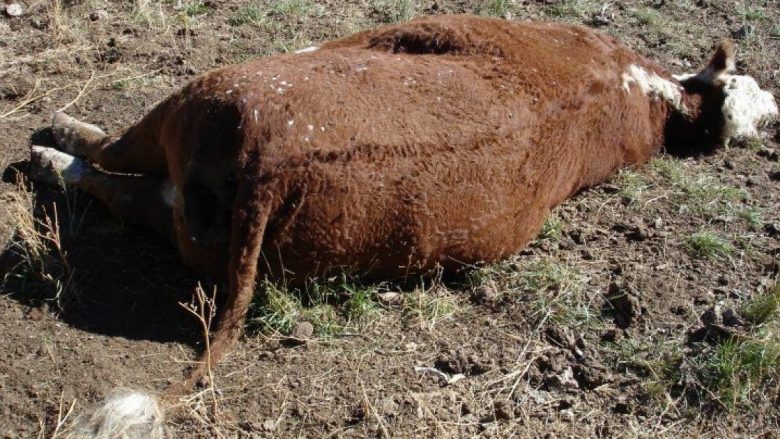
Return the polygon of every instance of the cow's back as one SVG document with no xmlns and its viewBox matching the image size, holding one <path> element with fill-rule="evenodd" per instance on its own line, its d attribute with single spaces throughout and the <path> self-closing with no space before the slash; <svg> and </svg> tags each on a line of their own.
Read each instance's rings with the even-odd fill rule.
<svg viewBox="0 0 780 439">
<path fill-rule="evenodd" d="M 327 44 L 313 53 L 272 57 L 220 70 L 218 81 L 206 76 L 199 81 L 210 81 L 210 94 L 179 99 L 190 114 L 238 109 L 241 148 L 256 150 L 276 197 L 263 248 L 270 267 L 277 271 L 282 266 L 295 273 L 315 274 L 328 267 L 342 266 L 381 277 L 396 276 L 437 263 L 446 266 L 492 260 L 511 254 L 535 235 L 550 208 L 581 187 L 603 180 L 623 163 L 642 161 L 658 148 L 660 126 L 651 125 L 649 114 L 662 106 L 622 89 L 621 75 L 630 63 L 664 73 L 607 37 L 579 27 L 539 24 L 523 24 L 456 16 L 436 17 L 372 31 Z M 192 145 L 205 135 L 182 128 L 180 135 Z M 226 161 L 236 154 L 233 145 L 225 145 Z M 207 161 L 215 163 L 213 151 Z"/>
</svg>

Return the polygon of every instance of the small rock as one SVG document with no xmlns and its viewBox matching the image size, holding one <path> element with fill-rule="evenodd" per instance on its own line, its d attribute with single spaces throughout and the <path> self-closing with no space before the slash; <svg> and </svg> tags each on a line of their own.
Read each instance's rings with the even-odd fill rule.
<svg viewBox="0 0 780 439">
<path fill-rule="evenodd" d="M 700 319 L 704 324 L 709 325 L 717 325 L 722 323 L 722 313 L 724 305 L 724 301 L 718 301 L 717 303 L 708 309 L 701 315 Z"/>
<path fill-rule="evenodd" d="M 34 17 L 30 19 L 30 25 L 34 28 L 39 30 L 43 30 L 47 28 L 48 28 L 49 22 L 38 17 Z"/>
<path fill-rule="evenodd" d="M 275 421 L 271 419 L 266 419 L 262 424 L 262 430 L 265 431 L 269 432 L 274 431 L 275 427 Z"/>
<path fill-rule="evenodd" d="M 729 170 L 734 170 L 735 168 L 735 166 L 732 160 L 728 159 L 727 159 L 725 160 L 724 161 L 724 167 Z"/>
<path fill-rule="evenodd" d="M 570 409 L 565 409 L 560 412 L 561 415 L 564 421 L 571 422 L 575 420 L 575 416 L 574 412 Z"/>
<path fill-rule="evenodd" d="M 11 4 L 7 4 L 5 7 L 5 13 L 10 17 L 18 17 L 22 15 L 23 13 L 23 9 L 20 3 L 12 3 Z"/>
<path fill-rule="evenodd" d="M 622 332 L 616 329 L 612 328 L 605 331 L 601 336 L 601 340 L 607 342 L 611 342 L 613 343 L 619 341 L 622 337 Z"/>
<path fill-rule="evenodd" d="M 776 237 L 774 238 L 780 237 L 780 223 L 765 223 L 763 228 L 764 228 L 765 233 L 771 237 Z"/>
<path fill-rule="evenodd" d="M 618 401 L 612 409 L 613 413 L 620 414 L 630 414 L 631 410 L 631 408 L 629 404 L 625 401 Z"/>
<path fill-rule="evenodd" d="M 758 149 L 757 155 L 758 155 L 767 159 L 771 161 L 780 161 L 780 153 L 777 151 L 771 148 L 764 147 L 759 150 Z"/>
<path fill-rule="evenodd" d="M 312 336 L 314 332 L 314 326 L 309 322 L 304 321 L 296 324 L 289 335 L 291 340 L 303 343 L 309 340 Z"/>
<path fill-rule="evenodd" d="M 732 308 L 727 308 L 729 309 L 724 310 L 722 314 L 722 320 L 724 325 L 732 327 L 739 326 L 744 326 L 744 323 L 742 319 Z"/>
<path fill-rule="evenodd" d="M 750 37 L 755 34 L 755 28 L 749 24 L 745 24 L 732 34 L 735 39 L 745 39 Z"/>
<path fill-rule="evenodd" d="M 591 389 L 595 388 L 611 380 L 611 378 L 605 367 L 600 364 L 596 363 L 594 364 L 580 364 L 576 365 L 574 370 L 575 378 L 579 385 L 584 388 Z"/>
<path fill-rule="evenodd" d="M 377 297 L 381 303 L 388 305 L 398 302 L 401 298 L 401 294 L 397 292 L 385 292 L 383 293 L 377 293 Z"/>
<path fill-rule="evenodd" d="M 508 420 L 512 418 L 512 409 L 510 405 L 507 401 L 501 400 L 497 400 L 494 404 L 494 413 L 496 420 Z"/>
<path fill-rule="evenodd" d="M 209 387 L 210 381 L 209 377 L 208 375 L 204 375 L 198 380 L 197 385 L 199 388 L 204 389 Z"/>
<path fill-rule="evenodd" d="M 575 244 L 581 245 L 585 243 L 586 241 L 586 235 L 583 231 L 578 229 L 575 229 L 570 232 L 569 233 L 570 238 L 574 241 Z"/>
<path fill-rule="evenodd" d="M 393 417 L 398 415 L 398 411 L 399 407 L 397 403 L 392 399 L 388 399 L 384 401 L 381 407 L 381 415 L 385 417 Z"/>
<path fill-rule="evenodd" d="M 499 295 L 494 285 L 485 284 L 477 287 L 473 290 L 472 297 L 473 302 L 478 304 L 493 303 L 499 300 Z"/>
<path fill-rule="evenodd" d="M 565 327 L 552 326 L 545 329 L 545 335 L 548 341 L 558 346 L 563 348 L 570 349 L 575 346 L 575 340 L 574 336 L 569 328 Z"/>
<path fill-rule="evenodd" d="M 27 318 L 35 322 L 41 321 L 46 314 L 43 311 L 40 307 L 29 309 L 31 310 L 27 312 Z"/>
<path fill-rule="evenodd" d="M 624 234 L 629 241 L 640 241 L 638 242 L 644 241 L 650 237 L 647 229 L 642 226 L 634 226 Z"/>
<path fill-rule="evenodd" d="M 561 374 L 552 376 L 547 379 L 549 385 L 554 388 L 565 389 L 579 389 L 579 384 L 575 378 L 574 380 L 574 373 L 571 367 L 567 367 Z"/>
</svg>

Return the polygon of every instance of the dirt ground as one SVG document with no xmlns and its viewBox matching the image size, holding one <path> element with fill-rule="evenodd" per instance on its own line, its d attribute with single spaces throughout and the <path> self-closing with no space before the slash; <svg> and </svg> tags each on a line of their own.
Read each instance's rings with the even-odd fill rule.
<svg viewBox="0 0 780 439">
<path fill-rule="evenodd" d="M 660 157 L 643 169 L 623 171 L 613 180 L 576 196 L 555 210 L 538 239 L 509 261 L 473 270 L 460 282 L 420 281 L 418 286 L 362 285 L 351 279 L 331 279 L 303 295 L 267 283 L 263 288 L 272 301 L 255 306 L 244 341 L 215 371 L 214 384 L 169 406 L 170 437 L 777 437 L 780 430 L 780 336 L 778 332 L 780 237 L 780 131 L 775 124 L 764 142 L 751 142 L 701 157 Z M 203 346 L 198 322 L 177 303 L 190 301 L 199 279 L 184 269 L 170 245 L 147 232 L 124 227 L 83 194 L 16 185 L 17 170 L 24 170 L 31 139 L 39 143 L 53 111 L 64 108 L 74 116 L 112 131 L 134 122 L 168 94 L 208 69 L 268 54 L 293 50 L 377 25 L 429 14 L 469 12 L 520 20 L 567 21 L 600 28 L 677 73 L 691 72 L 707 60 L 714 43 L 727 36 L 738 44 L 737 69 L 780 97 L 780 8 L 775 1 L 685 0 L 660 2 L 632 0 L 428 1 L 393 0 L 184 1 L 26 0 L 21 17 L 0 16 L 0 204 L 0 239 L 9 254 L 26 248 L 27 259 L 0 286 L 0 437 L 62 437 L 78 414 L 119 386 L 163 392 Z M 286 334 L 304 321 L 314 324 L 314 336 L 306 343 L 290 343 Z M 34 236 L 42 237 L 42 254 L 29 254 Z M 46 225 L 56 206 L 57 227 Z M 32 210 L 41 223 L 31 226 Z"/>
</svg>

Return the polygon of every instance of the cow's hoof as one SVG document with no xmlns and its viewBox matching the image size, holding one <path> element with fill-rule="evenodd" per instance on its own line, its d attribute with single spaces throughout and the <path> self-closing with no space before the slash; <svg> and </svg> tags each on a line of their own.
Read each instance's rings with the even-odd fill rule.
<svg viewBox="0 0 780 439">
<path fill-rule="evenodd" d="M 37 146 L 33 145 L 31 148 L 31 156 L 28 177 L 34 181 L 53 185 L 62 184 L 76 184 L 81 180 L 85 172 L 89 169 L 89 165 L 83 160 L 52 148 Z"/>
<path fill-rule="evenodd" d="M 71 154 L 80 154 L 81 145 L 87 143 L 98 142 L 105 138 L 106 134 L 97 126 L 79 121 L 63 112 L 58 111 L 53 114 L 52 121 L 52 133 L 59 148 Z"/>
</svg>

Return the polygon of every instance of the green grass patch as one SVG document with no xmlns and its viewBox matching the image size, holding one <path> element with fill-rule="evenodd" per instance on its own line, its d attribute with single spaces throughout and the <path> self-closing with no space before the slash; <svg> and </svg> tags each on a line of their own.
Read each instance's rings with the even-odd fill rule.
<svg viewBox="0 0 780 439">
<path fill-rule="evenodd" d="M 686 171 L 679 160 L 667 157 L 652 159 L 648 166 L 649 171 L 662 179 L 662 184 L 657 189 L 666 191 L 661 196 L 678 205 L 681 213 L 688 212 L 709 219 L 717 217 L 738 217 L 750 219 L 751 215 L 750 196 L 743 190 L 736 187 L 720 184 L 713 176 L 691 174 Z"/>
<path fill-rule="evenodd" d="M 325 7 L 313 1 L 307 0 L 283 0 L 281 1 L 273 2 L 268 11 L 269 15 L 279 15 L 287 17 L 293 16 L 298 17 L 305 17 L 309 18 L 322 16 L 325 11 Z"/>
<path fill-rule="evenodd" d="M 372 0 L 372 9 L 377 13 L 379 21 L 383 23 L 392 23 L 410 21 L 416 14 L 415 2 L 411 0 Z"/>
<path fill-rule="evenodd" d="M 659 20 L 659 14 L 656 10 L 649 8 L 643 8 L 634 12 L 633 15 L 636 20 L 638 24 L 647 26 L 656 24 Z"/>
<path fill-rule="evenodd" d="M 376 301 L 376 294 L 383 286 L 379 284 L 364 285 L 345 276 L 342 276 L 309 284 L 304 290 L 291 290 L 281 285 L 266 280 L 260 283 L 246 321 L 247 332 L 278 333 L 284 335 L 288 334 L 296 324 L 302 321 L 308 321 L 314 326 L 315 332 L 318 336 L 336 335 L 349 328 L 360 328 L 379 314 L 379 307 Z"/>
<path fill-rule="evenodd" d="M 255 5 L 248 5 L 240 8 L 230 17 L 228 19 L 228 23 L 232 26 L 239 26 L 249 24 L 257 25 L 263 23 L 267 18 L 267 12 Z"/>
<path fill-rule="evenodd" d="M 582 0 L 560 0 L 548 6 L 544 9 L 545 13 L 550 16 L 560 18 L 579 18 L 585 13 L 585 7 Z"/>
<path fill-rule="evenodd" d="M 750 414 L 758 403 L 773 401 L 780 396 L 777 384 L 780 380 L 780 297 L 780 285 L 776 284 L 739 305 L 738 312 L 745 324 L 729 333 L 709 337 L 702 341 L 687 344 L 686 337 L 677 337 L 671 340 L 659 340 L 652 337 L 626 338 L 616 343 L 608 343 L 603 346 L 609 353 L 613 367 L 622 372 L 629 370 L 642 378 L 643 387 L 654 400 L 665 406 L 671 398 L 684 401 L 696 411 L 702 407 L 723 408 L 731 412 L 742 411 Z"/>
<path fill-rule="evenodd" d="M 700 385 L 707 390 L 724 406 L 729 409 L 748 404 L 760 387 L 761 383 L 766 381 L 771 376 L 776 375 L 780 366 L 780 345 L 775 337 L 766 337 L 761 338 L 747 339 L 732 337 L 717 345 L 704 350 L 694 361 Z"/>
<path fill-rule="evenodd" d="M 707 231 L 693 233 L 686 241 L 688 248 L 693 255 L 700 258 L 706 258 L 718 260 L 723 260 L 728 258 L 734 253 L 734 247 L 726 239 L 715 233 Z"/>
<path fill-rule="evenodd" d="M 542 226 L 540 233 L 540 237 L 547 239 L 557 239 L 561 237 L 563 226 L 561 219 L 555 214 L 550 214 L 545 220 Z"/>
<path fill-rule="evenodd" d="M 531 263 L 520 268 L 517 273 L 517 290 L 523 293 L 522 297 L 530 300 L 530 318 L 535 326 L 540 327 L 548 322 L 563 324 L 571 326 L 578 326 L 591 323 L 596 316 L 584 294 L 582 280 L 578 272 L 572 268 L 560 262 L 549 259 L 543 259 Z"/>
<path fill-rule="evenodd" d="M 482 6 L 479 10 L 480 15 L 491 16 L 501 18 L 510 18 L 512 14 L 513 8 L 513 3 L 508 0 L 486 0 Z"/>
<path fill-rule="evenodd" d="M 778 317 L 778 311 L 780 308 L 780 281 L 772 287 L 763 292 L 756 294 L 752 299 L 742 306 L 740 314 L 749 322 L 754 325 L 761 325 L 770 322 Z"/>
<path fill-rule="evenodd" d="M 767 15 L 762 9 L 756 8 L 746 5 L 738 5 L 736 8 L 736 12 L 739 17 L 744 21 L 762 21 L 767 19 Z"/>
<path fill-rule="evenodd" d="M 427 329 L 432 329 L 435 325 L 444 320 L 449 319 L 462 311 L 462 309 L 456 297 L 443 288 L 432 288 L 428 290 L 419 289 L 411 293 L 403 294 L 402 305 L 402 311 L 405 317 L 413 323 L 421 326 Z"/>
<path fill-rule="evenodd" d="M 622 169 L 619 172 L 617 177 L 613 180 L 618 189 L 618 195 L 624 200 L 629 203 L 632 203 L 642 198 L 643 193 L 649 188 L 649 183 L 644 175 L 632 169 Z"/>
<path fill-rule="evenodd" d="M 780 39 L 780 25 L 774 25 L 771 29 L 769 34 L 771 39 Z"/>
<path fill-rule="evenodd" d="M 203 2 L 199 1 L 195 1 L 193 2 L 185 2 L 180 12 L 188 17 L 195 17 L 208 14 L 208 8 Z"/>
</svg>

